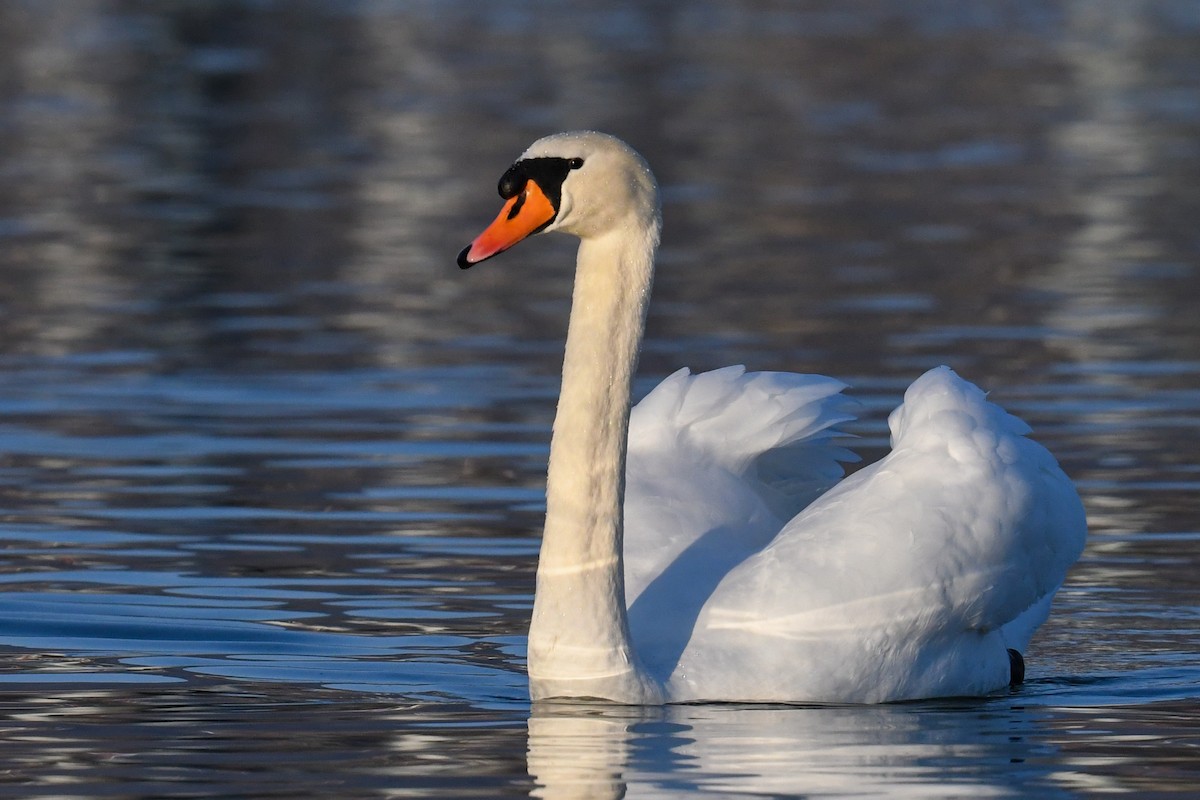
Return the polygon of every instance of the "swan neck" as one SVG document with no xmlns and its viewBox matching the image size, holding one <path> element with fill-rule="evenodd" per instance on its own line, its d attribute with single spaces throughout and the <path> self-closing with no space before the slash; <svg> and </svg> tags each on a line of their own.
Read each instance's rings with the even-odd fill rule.
<svg viewBox="0 0 1200 800">
<path fill-rule="evenodd" d="M 644 702 L 654 697 L 632 651 L 626 616 L 623 558 L 623 502 L 631 383 L 636 368 L 653 276 L 653 257 L 657 239 L 657 228 L 647 232 L 582 240 L 579 250 L 560 395 L 551 444 L 547 485 L 547 509 L 529 644 L 529 670 L 534 698 L 556 696 L 594 696 L 629 702 Z"/>
<path fill-rule="evenodd" d="M 585 551 L 592 559 L 609 555 L 620 559 L 624 476 L 632 381 L 637 364 L 652 276 L 652 266 L 618 240 L 584 240 L 580 247 L 559 400 L 551 446 L 548 486 L 548 513 L 541 561 L 548 566 L 562 566 L 578 561 Z"/>
</svg>

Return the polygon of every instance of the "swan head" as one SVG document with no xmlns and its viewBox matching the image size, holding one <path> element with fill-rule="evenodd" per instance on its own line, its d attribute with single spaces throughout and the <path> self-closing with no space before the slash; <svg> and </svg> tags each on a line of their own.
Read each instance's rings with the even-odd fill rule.
<svg viewBox="0 0 1200 800">
<path fill-rule="evenodd" d="M 603 133 L 586 131 L 554 134 L 535 141 L 500 178 L 498 190 L 505 203 L 496 219 L 457 257 L 462 270 L 498 254 L 530 236 L 542 232 L 560 231 L 583 239 L 598 238 L 614 231 L 636 229 L 649 231 L 656 241 L 661 219 L 656 180 L 643 158 L 620 139 Z"/>
</svg>

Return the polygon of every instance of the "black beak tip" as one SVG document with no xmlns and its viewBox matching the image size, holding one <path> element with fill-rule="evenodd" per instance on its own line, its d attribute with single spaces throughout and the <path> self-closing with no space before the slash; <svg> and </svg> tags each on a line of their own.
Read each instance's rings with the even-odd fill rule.
<svg viewBox="0 0 1200 800">
<path fill-rule="evenodd" d="M 460 269 L 466 270 L 473 266 L 475 262 L 471 262 L 468 258 L 468 254 L 472 246 L 468 245 L 459 254 L 457 258 L 457 263 Z"/>
</svg>

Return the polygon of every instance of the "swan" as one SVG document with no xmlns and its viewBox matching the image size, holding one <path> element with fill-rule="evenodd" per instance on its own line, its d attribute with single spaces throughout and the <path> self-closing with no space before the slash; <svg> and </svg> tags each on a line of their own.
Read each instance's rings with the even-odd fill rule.
<svg viewBox="0 0 1200 800">
<path fill-rule="evenodd" d="M 504 172 L 498 187 L 505 204 L 497 217 L 457 258 L 464 270 L 536 233 L 559 231 L 580 239 L 558 405 L 548 461 L 545 520 L 528 641 L 527 667 L 532 700 L 584 698 L 643 705 L 705 701 L 867 703 L 994 693 L 1022 680 L 1023 653 L 1086 538 L 1085 515 L 1077 491 L 1049 452 L 1026 436 L 1031 430 L 945 366 L 932 369 L 913 382 L 888 420 L 893 448 L 883 459 L 843 479 L 842 463 L 855 458 L 837 443 L 837 426 L 853 417 L 843 384 L 831 378 L 730 367 L 693 375 L 686 368 L 668 377 L 631 410 L 631 384 L 639 353 L 662 222 L 656 181 L 643 158 L 618 138 L 595 132 L 568 132 L 539 139 Z"/>
</svg>

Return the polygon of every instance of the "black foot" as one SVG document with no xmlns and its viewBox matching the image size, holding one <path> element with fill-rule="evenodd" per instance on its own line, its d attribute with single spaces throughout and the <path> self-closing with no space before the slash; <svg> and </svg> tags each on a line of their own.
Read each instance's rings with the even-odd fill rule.
<svg viewBox="0 0 1200 800">
<path fill-rule="evenodd" d="M 1007 651 L 1009 657 L 1010 667 L 1010 687 L 1016 687 L 1023 683 L 1025 675 L 1025 664 L 1023 656 L 1017 650 L 1009 648 Z"/>
</svg>

